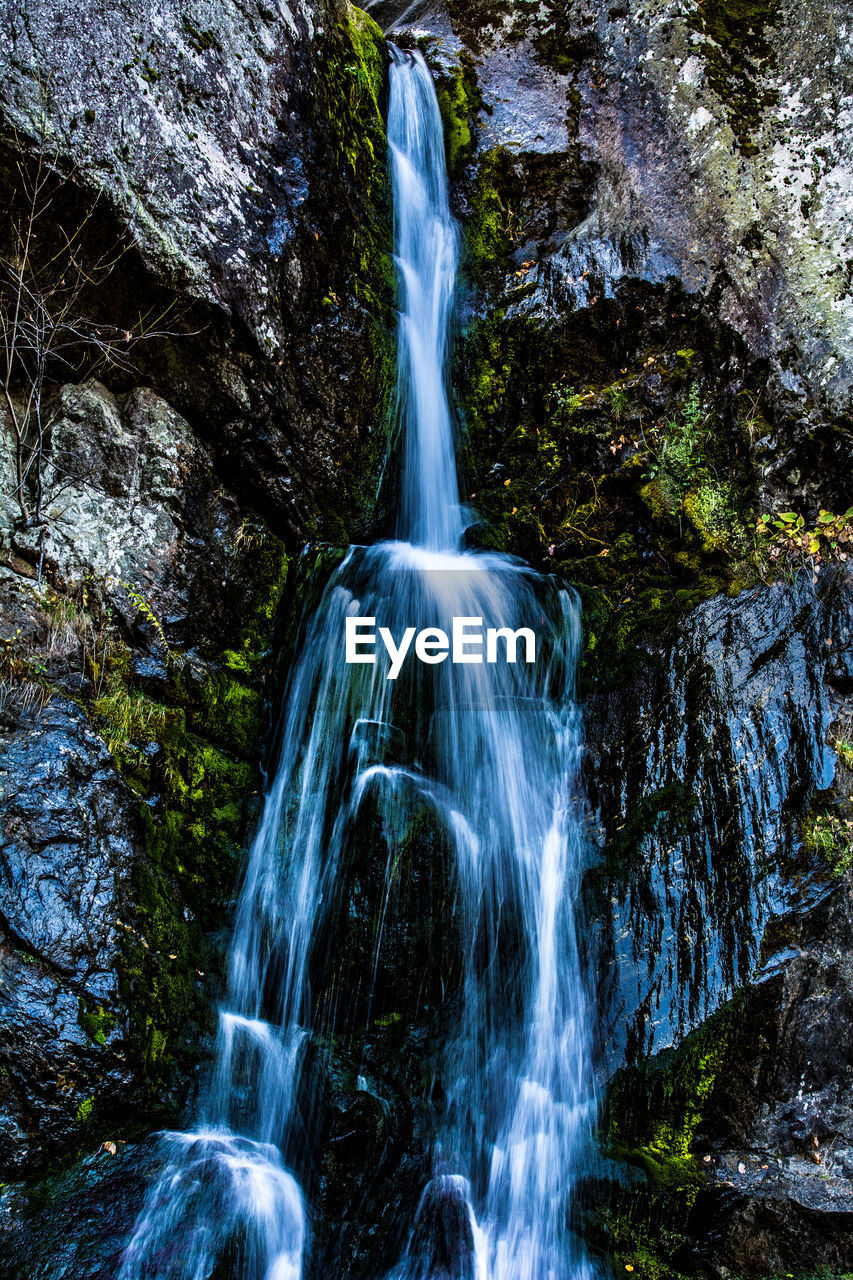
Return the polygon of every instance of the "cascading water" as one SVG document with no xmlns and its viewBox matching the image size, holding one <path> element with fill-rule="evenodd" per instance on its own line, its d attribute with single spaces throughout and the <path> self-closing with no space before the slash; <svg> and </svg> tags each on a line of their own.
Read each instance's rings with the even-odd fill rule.
<svg viewBox="0 0 853 1280">
<path fill-rule="evenodd" d="M 398 410 L 404 454 L 399 535 L 410 544 L 432 550 L 457 551 L 463 532 L 463 513 L 459 505 L 453 432 L 445 385 L 445 369 L 449 322 L 454 298 L 457 254 L 457 230 L 449 209 L 442 128 L 430 74 L 422 60 L 394 52 L 390 80 L 388 139 L 392 170 L 395 231 L 395 259 L 402 298 L 398 331 Z"/>
<path fill-rule="evenodd" d="M 590 1274 L 569 1228 L 573 1187 L 582 1163 L 593 1103 L 587 1059 L 586 1006 L 575 937 L 574 899 L 583 854 L 575 789 L 581 734 L 572 688 L 579 629 L 576 601 L 514 559 L 460 549 L 465 523 L 458 496 L 451 418 L 444 384 L 445 350 L 454 290 L 457 236 L 448 205 L 441 124 L 431 78 L 421 56 L 392 50 L 389 135 L 395 206 L 395 246 L 400 292 L 398 409 L 403 453 L 400 540 L 352 550 L 329 581 L 294 666 L 284 708 L 281 757 L 249 859 L 238 906 L 214 1072 L 197 1129 L 163 1136 L 165 1159 L 123 1258 L 121 1280 L 296 1279 L 303 1275 L 309 1244 L 303 1192 L 285 1163 L 298 1161 L 298 1141 L 311 1145 L 310 1118 L 297 1115 L 305 1048 L 317 1018 L 309 987 L 310 955 L 346 874 L 346 852 L 366 807 L 384 815 L 390 878 L 395 844 L 414 813 L 424 813 L 454 853 L 455 924 L 463 945 L 458 989 L 447 999 L 450 1020 L 443 1069 L 444 1096 L 428 1183 L 394 1280 L 566 1280 Z M 346 618 L 372 618 L 399 642 L 407 628 L 450 630 L 455 617 L 473 627 L 535 631 L 537 660 L 501 661 L 469 644 L 465 661 L 441 660 L 434 646 L 408 658 L 395 679 L 378 644 L 374 661 L 344 662 Z"/>
</svg>

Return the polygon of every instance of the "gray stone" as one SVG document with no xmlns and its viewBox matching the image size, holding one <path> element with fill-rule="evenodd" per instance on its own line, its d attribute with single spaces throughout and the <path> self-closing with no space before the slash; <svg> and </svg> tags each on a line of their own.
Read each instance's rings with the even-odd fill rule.
<svg viewBox="0 0 853 1280">
<path fill-rule="evenodd" d="M 292 218 L 306 194 L 304 137 L 293 136 L 295 96 L 308 78 L 316 27 L 324 25 L 319 6 L 309 1 L 237 4 L 230 0 L 201 0 L 179 5 L 168 0 L 120 7 L 91 0 L 61 13 L 50 0 L 21 5 L 5 0 L 0 15 L 7 36 L 0 58 L 4 131 L 16 130 L 50 155 L 56 153 L 119 212 L 154 269 L 199 297 L 228 309 L 239 292 L 245 319 L 261 343 L 281 344 L 283 337 L 273 303 L 272 265 L 288 238 Z"/>
</svg>

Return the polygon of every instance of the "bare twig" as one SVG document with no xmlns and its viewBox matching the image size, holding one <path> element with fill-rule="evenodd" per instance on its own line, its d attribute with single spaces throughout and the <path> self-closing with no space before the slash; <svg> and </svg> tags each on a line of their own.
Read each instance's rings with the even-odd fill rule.
<svg viewBox="0 0 853 1280">
<path fill-rule="evenodd" d="M 163 327 L 172 305 L 158 312 L 152 307 L 124 326 L 95 320 L 86 310 L 89 295 L 105 283 L 129 249 L 124 242 L 115 243 L 92 261 L 85 262 L 81 242 L 99 204 L 101 192 L 95 194 L 71 231 L 46 217 L 53 210 L 56 191 L 72 179 L 59 177 L 59 154 L 39 151 L 33 168 L 20 161 L 18 167 L 21 213 L 12 223 L 6 254 L 0 255 L 0 398 L 15 446 L 15 481 L 12 493 L 19 510 L 19 528 L 44 526 L 44 467 L 52 429 L 65 407 L 56 395 L 63 382 L 84 380 L 112 370 L 128 374 L 136 370 L 131 353 L 140 341 L 178 336 L 180 331 Z"/>
</svg>

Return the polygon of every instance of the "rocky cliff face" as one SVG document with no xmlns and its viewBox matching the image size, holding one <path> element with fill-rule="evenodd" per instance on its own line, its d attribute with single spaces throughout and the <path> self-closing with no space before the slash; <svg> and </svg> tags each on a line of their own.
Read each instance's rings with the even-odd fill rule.
<svg viewBox="0 0 853 1280">
<path fill-rule="evenodd" d="M 4 171 L 13 190 L 21 157 L 55 171 L 51 213 L 94 260 L 105 250 L 118 258 L 116 268 L 97 293 L 103 318 L 126 328 L 140 312 L 182 338 L 146 349 L 140 365 L 157 388 L 216 445 L 219 460 L 256 505 L 274 510 L 277 523 L 301 532 L 327 525 L 345 468 L 348 512 L 358 524 L 383 450 L 385 401 L 390 387 L 388 234 L 382 102 L 386 54 L 377 30 L 360 11 L 348 6 L 146 6 L 85 6 L 65 15 L 49 3 L 7 7 L 3 75 Z M 326 530 L 345 537 L 340 522 Z"/>
<path fill-rule="evenodd" d="M 591 862 L 583 893 L 600 1010 L 601 1161 L 589 1177 L 586 1237 L 612 1265 L 659 1277 L 851 1269 L 850 1052 L 853 679 L 848 544 L 851 460 L 849 20 L 845 7 L 735 2 L 541 6 L 456 0 L 449 6 L 371 10 L 401 43 L 419 42 L 437 74 L 455 205 L 466 239 L 454 386 L 478 542 L 512 550 L 572 581 L 583 595 Z M 384 522 L 380 481 L 394 365 L 384 143 L 385 51 L 377 26 L 348 4 L 82 5 L 71 15 L 39 0 L 8 8 L 0 96 L 0 154 L 10 217 L 4 262 L 21 261 L 13 239 L 34 175 L 47 175 L 32 264 L 41 271 L 73 236 L 75 259 L 100 282 L 79 303 L 106 334 L 132 329 L 139 314 L 156 333 L 115 361 L 79 352 L 46 390 L 39 521 L 22 518 L 11 417 L 27 381 L 11 379 L 0 459 L 0 784 L 4 796 L 0 850 L 0 1178 L 7 1180 L 0 1257 L 4 1275 L 112 1276 L 152 1158 L 145 1135 L 179 1115 L 203 1069 L 240 851 L 256 813 L 265 738 L 306 576 L 288 571 L 309 536 L 341 544 Z M 382 907 L 382 874 L 368 851 L 342 892 L 352 982 L 372 965 L 372 920 L 387 908 L 388 955 L 372 1025 L 343 1020 L 335 1045 L 315 1045 L 324 1075 L 314 1187 L 318 1275 L 379 1275 L 398 1257 L 400 1207 L 419 1198 L 441 989 L 419 996 L 437 934 L 452 939 L 439 849 L 426 831 L 412 839 L 396 897 Z M 758 531 L 759 517 L 794 510 L 802 526 Z M 318 998 L 334 1006 L 337 980 L 317 961 Z"/>
<path fill-rule="evenodd" d="M 0 471 L 2 783 L 2 1148 L 3 1179 L 36 1175 L 128 1128 L 119 1118 L 136 1108 L 144 1131 L 184 1105 L 202 1064 L 221 967 L 221 937 L 257 795 L 266 717 L 276 686 L 276 623 L 291 551 L 323 530 L 340 542 L 363 525 L 376 497 L 393 375 L 383 114 L 386 52 L 378 28 L 353 7 L 85 7 L 69 15 L 49 5 L 7 8 L 0 137 L 7 215 L 3 244 L 4 330 L 32 357 L 37 321 L 65 343 L 43 365 L 6 362 Z M 18 459 L 12 426 L 25 419 L 30 368 L 43 378 Z M 103 335 L 133 355 L 103 358 Z M 20 456 L 32 466 L 20 487 Z"/>
<path fill-rule="evenodd" d="M 598 982 L 601 1074 L 607 1085 L 601 1132 L 613 1182 L 595 1190 L 611 1206 L 604 1216 L 616 1254 L 641 1266 L 657 1231 L 666 1243 L 660 1261 L 680 1272 L 771 1274 L 782 1267 L 849 1266 L 849 1053 L 829 1030 L 849 1001 L 850 844 L 843 814 L 850 814 L 850 775 L 831 745 L 850 715 L 851 599 L 849 580 L 830 574 L 818 590 L 805 581 L 710 599 L 674 631 L 671 649 L 647 649 L 635 678 L 590 705 L 589 791 L 603 860 L 592 867 L 586 891 L 598 941 L 592 947 Z M 831 842 L 814 841 L 815 824 L 837 822 Z M 646 1239 L 636 1222 L 655 1224 Z"/>
</svg>

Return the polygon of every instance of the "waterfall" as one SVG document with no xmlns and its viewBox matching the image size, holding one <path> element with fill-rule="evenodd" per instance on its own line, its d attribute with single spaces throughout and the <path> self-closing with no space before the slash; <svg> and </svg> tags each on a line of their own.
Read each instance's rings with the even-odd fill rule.
<svg viewBox="0 0 853 1280">
<path fill-rule="evenodd" d="M 393 184 L 395 259 L 401 298 L 398 333 L 398 409 L 404 454 L 400 501 L 400 536 L 415 545 L 438 550 L 457 550 L 463 531 L 462 513 L 457 498 L 457 481 L 453 434 L 445 384 L 446 347 L 455 288 L 457 231 L 449 209 L 442 126 L 430 74 L 421 57 L 402 55 L 392 45 L 388 137 Z"/>
<path fill-rule="evenodd" d="M 395 204 L 395 254 L 400 296 L 398 416 L 402 457 L 398 540 L 350 549 L 306 625 L 284 701 L 280 759 L 247 864 L 236 914 L 214 1071 L 194 1130 L 163 1135 L 163 1163 L 124 1255 L 119 1280 L 297 1280 L 309 1271 L 309 1217 L 297 1176 L 301 1147 L 312 1146 L 311 1111 L 300 1114 L 306 1046 L 319 1027 L 309 980 L 312 951 L 340 892 L 357 823 L 368 808 L 385 816 L 389 877 L 409 822 L 424 812 L 453 853 L 453 922 L 462 943 L 458 988 L 448 995 L 443 1090 L 429 1177 L 394 1280 L 575 1280 L 591 1273 L 570 1230 L 573 1190 L 584 1159 L 593 1107 L 587 1040 L 587 1011 L 575 930 L 575 898 L 583 857 L 577 794 L 581 733 L 573 681 L 580 632 L 575 596 L 510 557 L 461 549 L 465 519 L 459 502 L 451 417 L 444 381 L 448 327 L 455 285 L 457 231 L 449 213 L 441 123 L 432 81 L 421 56 L 393 49 L 388 132 Z M 396 679 L 380 644 L 358 663 L 343 660 L 348 619 L 372 620 L 396 640 L 418 630 L 420 658 L 411 653 Z M 436 635 L 455 620 L 496 634 L 494 655 L 470 640 L 459 661 L 440 654 Z M 508 630 L 536 634 L 536 661 L 510 660 Z"/>
</svg>

